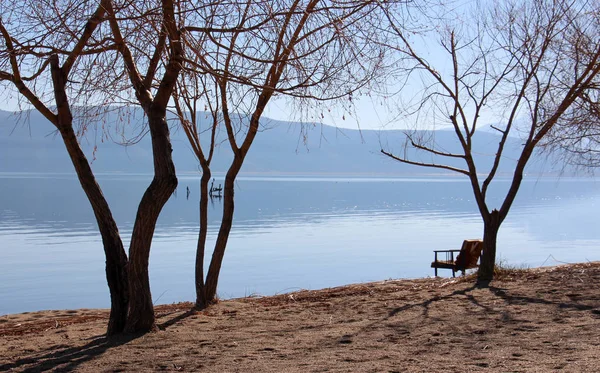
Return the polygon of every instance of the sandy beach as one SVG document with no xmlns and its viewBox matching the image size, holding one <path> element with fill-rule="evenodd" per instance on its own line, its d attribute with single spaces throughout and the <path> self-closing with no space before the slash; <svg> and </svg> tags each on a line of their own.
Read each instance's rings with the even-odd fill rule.
<svg viewBox="0 0 600 373">
<path fill-rule="evenodd" d="M 0 316 L 0 371 L 65 371 L 98 372 L 141 371 L 264 372 L 469 372 L 474 371 L 501 372 L 542 372 L 560 370 L 568 372 L 600 372 L 600 261 L 534 269 L 505 271 L 487 287 L 475 287 L 474 276 L 409 280 L 393 280 L 312 291 L 302 291 L 270 297 L 256 297 L 222 301 L 202 312 L 191 311 L 191 303 L 156 306 L 160 331 L 140 336 L 121 336 L 109 339 L 103 337 L 109 311 L 88 309 L 59 311 L 46 311 Z"/>
</svg>

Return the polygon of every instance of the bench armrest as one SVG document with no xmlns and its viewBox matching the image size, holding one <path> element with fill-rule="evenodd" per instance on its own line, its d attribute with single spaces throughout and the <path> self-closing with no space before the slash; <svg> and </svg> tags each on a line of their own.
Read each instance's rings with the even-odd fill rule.
<svg viewBox="0 0 600 373">
<path fill-rule="evenodd" d="M 455 259 L 455 253 L 460 253 L 461 250 L 434 250 L 434 263 L 438 263 L 438 254 L 440 253 L 445 254 L 445 261 L 447 262 L 451 262 L 453 263 Z"/>
</svg>

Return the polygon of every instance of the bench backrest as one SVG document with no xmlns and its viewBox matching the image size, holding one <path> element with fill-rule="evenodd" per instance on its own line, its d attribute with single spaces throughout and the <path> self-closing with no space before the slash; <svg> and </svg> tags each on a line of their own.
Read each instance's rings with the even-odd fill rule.
<svg viewBox="0 0 600 373">
<path fill-rule="evenodd" d="M 464 271 L 465 269 L 476 268 L 480 256 L 483 249 L 483 241 L 478 239 L 470 239 L 463 242 L 460 253 L 459 253 L 455 262 L 455 270 L 460 270 Z"/>
</svg>

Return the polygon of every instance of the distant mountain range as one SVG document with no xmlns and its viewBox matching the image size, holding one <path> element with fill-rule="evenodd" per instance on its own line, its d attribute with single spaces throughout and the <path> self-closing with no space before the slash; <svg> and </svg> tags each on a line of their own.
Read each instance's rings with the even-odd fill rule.
<svg viewBox="0 0 600 373">
<path fill-rule="evenodd" d="M 261 127 L 242 169 L 242 173 L 284 174 L 388 176 L 436 174 L 447 174 L 451 172 L 432 168 L 416 167 L 395 161 L 380 153 L 381 148 L 401 154 L 405 136 L 401 130 L 364 130 L 342 129 L 324 125 L 276 121 L 266 118 L 261 123 Z M 22 113 L 18 116 L 11 112 L 0 111 L 0 172 L 23 172 L 72 173 L 73 168 L 59 135 L 51 124 L 36 111 Z M 125 115 L 111 114 L 103 118 L 85 132 L 80 141 L 96 172 L 152 173 L 151 141 L 148 133 L 133 145 L 125 146 L 115 143 L 114 139 L 131 137 L 144 130 L 142 115 L 138 112 Z M 178 173 L 198 173 L 198 163 L 182 130 L 177 128 L 175 122 L 171 134 L 174 151 L 173 155 Z M 484 173 L 488 171 L 497 147 L 498 135 L 492 131 L 482 130 L 475 136 L 473 150 L 476 157 L 479 172 Z M 213 162 L 213 172 L 225 172 L 231 159 L 231 153 L 223 131 L 218 136 L 219 141 Z M 499 170 L 500 174 L 511 173 L 520 153 L 521 141 L 517 138 L 510 138 Z M 421 134 L 433 138 L 438 148 L 450 152 L 458 150 L 459 146 L 453 131 L 440 130 Z M 533 173 L 550 173 L 559 171 L 561 166 L 543 156 L 537 156 L 527 171 Z M 425 161 L 439 161 L 434 157 L 411 150 L 406 154 L 413 159 Z M 452 165 L 462 167 L 462 160 L 453 160 Z"/>
</svg>

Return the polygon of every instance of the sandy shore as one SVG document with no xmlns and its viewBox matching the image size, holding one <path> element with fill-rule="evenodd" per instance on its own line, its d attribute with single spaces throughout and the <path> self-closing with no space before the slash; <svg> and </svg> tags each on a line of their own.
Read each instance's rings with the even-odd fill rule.
<svg viewBox="0 0 600 373">
<path fill-rule="evenodd" d="M 190 311 L 191 304 L 164 305 L 156 308 L 161 331 L 139 337 L 123 336 L 108 340 L 103 337 L 107 316 L 107 310 L 49 311 L 0 316 L 0 371 L 71 371 L 96 372 L 111 371 L 294 372 L 439 372 L 465 372 L 476 371 L 499 372 L 542 372 L 558 370 L 573 372 L 600 372 L 600 262 L 528 270 L 509 271 L 485 288 L 476 288 L 472 278 L 403 280 L 353 285 L 316 291 L 303 291 L 271 297 L 239 299 L 224 301 L 201 313 Z"/>
</svg>

